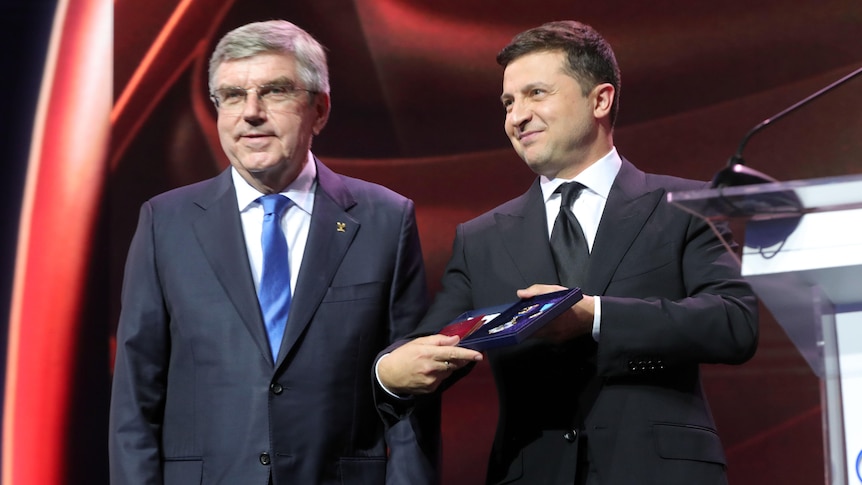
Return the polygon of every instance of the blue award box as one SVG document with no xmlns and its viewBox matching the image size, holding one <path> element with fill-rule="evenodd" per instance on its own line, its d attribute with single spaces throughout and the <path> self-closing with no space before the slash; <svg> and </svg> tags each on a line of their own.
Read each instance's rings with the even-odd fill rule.
<svg viewBox="0 0 862 485">
<path fill-rule="evenodd" d="M 481 351 L 493 348 L 521 343 L 540 328 L 567 310 L 583 297 L 579 287 L 535 296 L 509 304 L 473 310 L 461 314 L 439 332 L 445 335 L 458 335 L 462 338 L 458 345 L 463 347 Z"/>
</svg>

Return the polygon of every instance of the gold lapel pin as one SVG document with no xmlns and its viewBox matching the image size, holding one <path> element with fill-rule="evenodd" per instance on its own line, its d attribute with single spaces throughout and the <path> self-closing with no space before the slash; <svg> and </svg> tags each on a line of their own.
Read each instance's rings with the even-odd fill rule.
<svg viewBox="0 0 862 485">
<path fill-rule="evenodd" d="M 337 230 L 337 232 L 345 232 L 346 224 L 343 222 L 336 222 Z"/>
</svg>

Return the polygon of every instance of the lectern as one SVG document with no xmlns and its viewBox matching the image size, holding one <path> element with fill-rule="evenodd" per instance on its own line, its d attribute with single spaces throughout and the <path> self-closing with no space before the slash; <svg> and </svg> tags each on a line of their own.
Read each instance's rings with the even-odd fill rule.
<svg viewBox="0 0 862 485">
<path fill-rule="evenodd" d="M 826 453 L 826 482 L 830 485 L 862 485 L 862 175 L 856 175 L 672 193 L 667 194 L 669 202 L 714 224 L 719 221 L 742 220 L 745 225 L 745 238 L 741 259 L 742 274 L 821 381 L 821 397 L 824 414 L 824 441 Z"/>
</svg>

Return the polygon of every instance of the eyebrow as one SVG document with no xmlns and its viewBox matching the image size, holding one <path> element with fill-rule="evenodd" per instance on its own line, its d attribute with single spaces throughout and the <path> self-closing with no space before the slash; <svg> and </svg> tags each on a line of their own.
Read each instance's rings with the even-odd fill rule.
<svg viewBox="0 0 862 485">
<path fill-rule="evenodd" d="M 256 84 L 256 86 L 286 85 L 296 86 L 297 82 L 285 76 L 282 76 L 263 83 Z M 217 89 L 241 88 L 241 86 L 235 85 L 221 84 Z"/>
<path fill-rule="evenodd" d="M 543 88 L 547 89 L 551 87 L 551 84 L 544 82 L 538 81 L 534 81 L 526 85 L 516 92 L 527 93 L 532 90 L 536 88 Z M 503 102 L 514 97 L 512 94 L 503 92 L 500 97 L 501 102 Z"/>
</svg>

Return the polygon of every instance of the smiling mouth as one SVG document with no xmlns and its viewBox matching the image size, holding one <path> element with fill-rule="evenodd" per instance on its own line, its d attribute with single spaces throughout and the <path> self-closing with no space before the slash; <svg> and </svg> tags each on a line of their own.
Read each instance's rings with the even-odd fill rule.
<svg viewBox="0 0 862 485">
<path fill-rule="evenodd" d="M 240 137 L 238 142 L 252 149 L 262 149 L 269 145 L 271 140 L 271 135 L 259 134 L 247 134 Z"/>
<path fill-rule="evenodd" d="M 539 132 L 540 131 L 526 131 L 528 132 L 523 132 L 518 134 L 517 137 L 518 141 L 524 143 L 524 142 L 528 142 L 536 136 Z"/>
<path fill-rule="evenodd" d="M 248 143 L 257 143 L 257 144 L 268 141 L 274 135 L 266 134 L 254 133 L 256 134 L 249 134 L 241 135 L 239 139 Z"/>
</svg>

